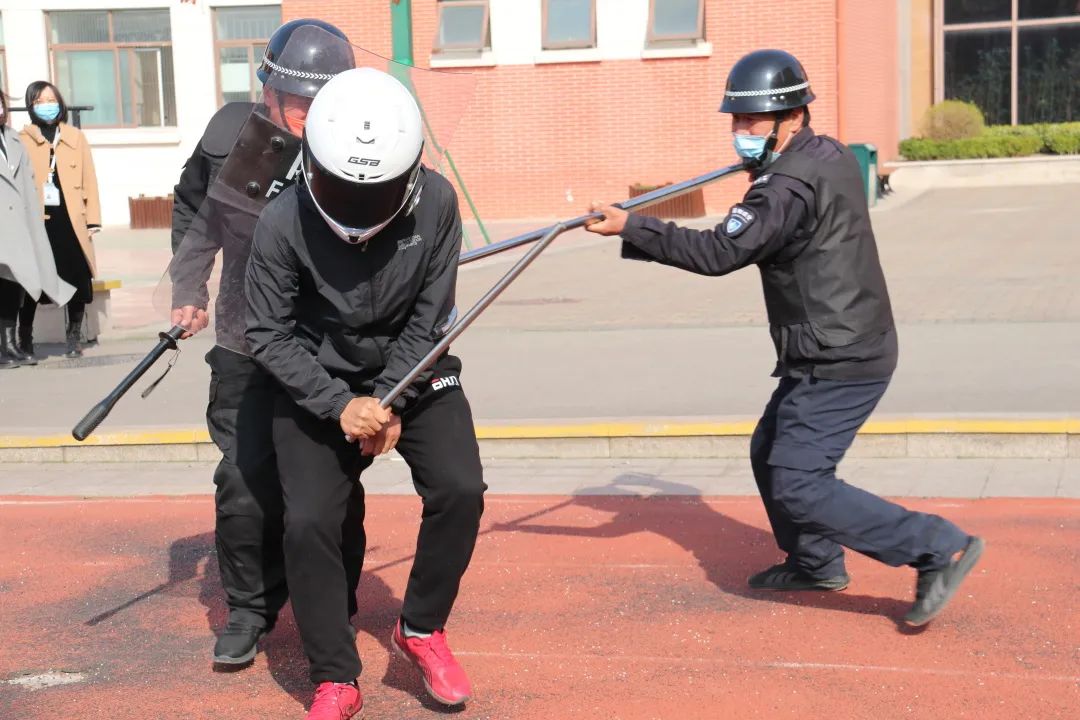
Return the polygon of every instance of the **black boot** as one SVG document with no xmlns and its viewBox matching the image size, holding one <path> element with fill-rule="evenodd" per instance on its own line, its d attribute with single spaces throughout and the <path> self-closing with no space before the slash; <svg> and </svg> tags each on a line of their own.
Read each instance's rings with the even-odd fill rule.
<svg viewBox="0 0 1080 720">
<path fill-rule="evenodd" d="M 33 343 L 32 326 L 20 325 L 18 328 L 18 349 L 22 355 L 26 358 L 24 364 L 31 365 L 36 365 L 39 360 L 34 354 L 34 347 Z"/>
<path fill-rule="evenodd" d="M 18 367 L 24 364 L 22 355 L 19 351 L 17 346 L 16 339 L 15 322 L 4 321 L 0 323 L 0 369 L 8 369 Z"/>
<path fill-rule="evenodd" d="M 82 350 L 80 344 L 81 324 L 81 320 L 77 321 L 69 320 L 67 325 L 66 334 L 66 346 L 65 358 L 77 358 L 82 356 Z"/>
</svg>

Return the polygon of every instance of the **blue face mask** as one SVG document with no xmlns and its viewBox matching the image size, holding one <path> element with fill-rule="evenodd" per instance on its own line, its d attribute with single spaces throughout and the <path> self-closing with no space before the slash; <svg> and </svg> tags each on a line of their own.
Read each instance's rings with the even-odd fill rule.
<svg viewBox="0 0 1080 720">
<path fill-rule="evenodd" d="M 768 137 L 740 134 L 733 134 L 733 145 L 736 152 L 739 156 L 748 159 L 758 159 L 764 155 Z"/>
<path fill-rule="evenodd" d="M 60 107 L 58 103 L 40 103 L 33 106 L 34 113 L 37 117 L 46 122 L 53 122 L 60 116 Z"/>
</svg>

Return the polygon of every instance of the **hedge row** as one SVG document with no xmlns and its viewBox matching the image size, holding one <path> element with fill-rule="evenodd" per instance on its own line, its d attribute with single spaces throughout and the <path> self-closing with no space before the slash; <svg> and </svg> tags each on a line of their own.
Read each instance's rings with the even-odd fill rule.
<svg viewBox="0 0 1080 720">
<path fill-rule="evenodd" d="M 1080 154 L 1080 122 L 1068 123 L 1026 125 L 1020 126 L 990 126 L 979 137 L 956 140 L 933 140 L 925 138 L 910 138 L 900 142 L 900 151 L 904 158 L 911 161 L 1016 157 L 1040 153 L 1053 154 Z"/>
<path fill-rule="evenodd" d="M 1040 137 L 1023 135 L 1009 136 L 1005 135 L 997 136 L 988 134 L 973 138 L 953 140 L 934 140 L 922 138 L 912 138 L 901 141 L 899 149 L 904 158 L 912 161 L 1015 157 L 1036 154 L 1044 146 Z"/>
</svg>

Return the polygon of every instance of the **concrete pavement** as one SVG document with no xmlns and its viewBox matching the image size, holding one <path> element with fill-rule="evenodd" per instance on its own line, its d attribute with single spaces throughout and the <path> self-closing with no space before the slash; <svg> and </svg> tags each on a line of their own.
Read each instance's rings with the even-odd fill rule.
<svg viewBox="0 0 1080 720">
<path fill-rule="evenodd" d="M 454 347 L 465 363 L 463 378 L 479 424 L 561 423 L 619 419 L 753 420 L 771 391 L 772 355 L 757 272 L 750 268 L 726 278 L 705 278 L 650 264 L 618 260 L 618 242 L 575 233 L 562 239 L 516 282 Z M 872 214 L 899 326 L 901 365 L 873 420 L 900 418 L 1066 418 L 1080 416 L 1080 298 L 1080 246 L 1073 231 L 1072 206 L 1080 185 L 939 190 L 885 201 Z M 165 233 L 101 233 L 100 249 L 104 276 L 121 266 L 130 271 L 113 302 L 128 328 L 90 351 L 78 364 L 53 357 L 41 366 L 0 373 L 0 435 L 63 435 L 153 345 L 148 330 L 163 327 L 148 300 L 167 253 Z M 201 359 L 212 339 L 206 335 L 184 343 L 184 353 L 169 377 L 144 401 L 134 391 L 117 406 L 101 432 L 203 427 L 208 370 Z M 459 304 L 465 309 L 495 281 L 518 252 L 463 267 L 459 282 Z M 499 236 L 521 231 L 527 223 L 495 229 Z M 164 360 L 147 375 L 139 390 L 164 369 Z"/>
</svg>

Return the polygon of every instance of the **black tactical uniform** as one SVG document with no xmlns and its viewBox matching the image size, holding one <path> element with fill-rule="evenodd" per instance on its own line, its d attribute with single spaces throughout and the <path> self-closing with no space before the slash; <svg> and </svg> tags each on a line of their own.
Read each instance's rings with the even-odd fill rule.
<svg viewBox="0 0 1080 720">
<path fill-rule="evenodd" d="M 236 350 L 238 346 L 225 338 L 235 338 L 235 318 L 243 316 L 229 301 L 228 292 L 215 306 L 218 341 L 205 357 L 212 370 L 206 418 L 211 437 L 223 455 L 214 473 L 216 518 L 215 537 L 219 568 L 230 611 L 229 621 L 238 633 L 240 626 L 251 628 L 251 635 L 270 630 L 287 598 L 281 541 L 283 508 L 269 423 L 276 393 L 274 382 L 250 357 Z M 172 239 L 174 254 L 185 240 L 186 260 L 173 267 L 174 306 L 207 307 L 206 280 L 212 271 L 218 250 L 222 248 L 223 274 L 226 278 L 242 276 L 258 216 L 205 198 L 208 188 L 214 183 L 254 105 L 250 103 L 229 103 L 215 114 L 187 163 L 175 189 Z M 204 247 L 194 253 L 195 234 L 188 234 L 193 223 L 207 225 L 207 232 L 198 234 Z M 228 663 L 228 655 L 215 651 L 215 660 Z"/>
<path fill-rule="evenodd" d="M 213 115 L 191 155 L 185 164 L 179 180 L 174 189 L 174 202 L 171 239 L 172 252 L 176 252 L 203 204 L 208 189 L 217 177 L 230 152 L 234 146 L 243 126 L 257 105 L 249 102 L 231 102 L 226 104 Z"/>
<path fill-rule="evenodd" d="M 433 171 L 421 167 L 422 194 L 413 212 L 397 216 L 362 248 L 342 241 L 322 219 L 304 187 L 295 184 L 269 205 L 259 220 L 247 275 L 248 337 L 255 358 L 274 375 L 292 398 L 281 397 L 275 406 L 273 432 L 288 510 L 285 531 L 286 565 L 294 612 L 311 666 L 312 682 L 340 681 L 360 675 L 360 661 L 345 619 L 345 602 L 354 594 L 342 584 L 340 552 L 364 554 L 363 528 L 343 531 L 343 525 L 364 517 L 364 497 L 359 475 L 373 462 L 345 439 L 338 420 L 349 401 L 360 396 L 384 397 L 435 344 L 453 315 L 461 230 L 456 194 L 449 182 Z M 431 370 L 421 375 L 392 406 L 403 426 L 397 449 L 412 469 L 414 483 L 423 500 L 423 515 L 414 563 L 404 597 L 402 616 L 411 628 L 432 632 L 444 627 L 475 546 L 486 488 L 470 408 L 458 378 L 461 362 L 445 353 Z"/>
<path fill-rule="evenodd" d="M 884 392 L 897 363 L 897 340 L 889 299 L 872 229 L 857 160 L 847 147 L 804 126 L 778 154 L 773 153 L 779 118 L 772 134 L 752 164 L 754 180 L 745 196 L 712 232 L 692 230 L 631 214 L 623 234 L 623 257 L 658 261 L 700 274 L 720 276 L 755 263 L 761 273 L 772 338 L 776 349 L 778 385 L 754 433 L 751 445 L 752 468 L 778 544 L 787 555 L 785 563 L 750 578 L 751 586 L 778 589 L 841 589 L 848 584 L 842 545 L 894 566 L 909 565 L 920 571 L 919 598 L 925 598 L 936 578 L 945 590 L 935 592 L 935 607 L 913 611 L 908 620 L 923 623 L 939 609 L 978 555 L 982 543 L 940 516 L 909 511 L 837 479 L 835 469 Z M 722 111 L 746 114 L 783 111 L 806 105 L 813 97 L 800 64 L 787 53 L 761 50 L 739 61 L 730 75 Z M 966 548 L 975 550 L 962 556 L 958 571 L 952 557 Z"/>
<path fill-rule="evenodd" d="M 207 284 L 220 250 L 222 262 L 215 312 L 216 345 L 206 356 L 211 372 L 207 421 L 210 434 L 223 456 L 215 472 L 216 544 L 221 577 L 230 611 L 228 624 L 215 649 L 216 662 L 244 663 L 254 655 L 254 641 L 273 626 L 287 596 L 283 550 L 284 510 L 272 436 L 273 407 L 280 389 L 273 377 L 251 358 L 244 337 L 244 276 L 259 213 L 271 199 L 294 182 L 299 160 L 299 138 L 269 120 L 267 108 L 249 103 L 228 103 L 215 114 L 185 166 L 174 192 L 172 244 L 174 256 L 169 272 L 174 309 L 190 305 L 205 310 L 209 299 Z M 297 20 L 284 25 L 270 38 L 265 55 L 274 65 L 273 73 L 260 66 L 260 79 L 279 93 L 311 98 L 333 73 L 353 67 L 352 48 L 339 30 L 319 21 Z M 347 554 L 343 561 L 356 568 L 349 576 L 355 591 L 362 556 Z M 355 598 L 348 609 L 356 613 Z"/>
</svg>

